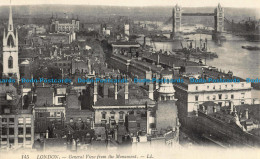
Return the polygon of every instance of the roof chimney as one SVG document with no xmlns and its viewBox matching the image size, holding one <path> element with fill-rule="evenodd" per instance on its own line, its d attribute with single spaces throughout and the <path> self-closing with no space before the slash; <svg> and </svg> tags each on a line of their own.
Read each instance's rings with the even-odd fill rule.
<svg viewBox="0 0 260 159">
<path fill-rule="evenodd" d="M 97 97 L 98 95 L 97 86 L 98 88 L 97 82 L 94 82 L 94 100 L 93 98 L 94 105 L 97 101 Z"/>
<path fill-rule="evenodd" d="M 248 119 L 249 117 L 249 113 L 248 108 L 246 108 L 245 113 L 245 118 Z"/>
<path fill-rule="evenodd" d="M 231 102 L 230 107 L 230 114 L 233 112 L 234 108 L 233 102 Z"/>
<path fill-rule="evenodd" d="M 118 83 L 116 82 L 114 87 L 115 91 L 115 100 L 117 100 L 117 96 L 118 92 L 117 87 L 118 87 Z"/>
<path fill-rule="evenodd" d="M 153 89 L 153 82 L 149 82 L 149 98 L 152 100 L 154 100 Z"/>
<path fill-rule="evenodd" d="M 128 100 L 129 98 L 129 84 L 126 80 L 125 85 L 125 93 L 124 91 L 125 96 L 125 100 Z"/>
<path fill-rule="evenodd" d="M 50 138 L 49 137 L 49 132 L 50 131 L 46 130 L 46 139 Z"/>
</svg>

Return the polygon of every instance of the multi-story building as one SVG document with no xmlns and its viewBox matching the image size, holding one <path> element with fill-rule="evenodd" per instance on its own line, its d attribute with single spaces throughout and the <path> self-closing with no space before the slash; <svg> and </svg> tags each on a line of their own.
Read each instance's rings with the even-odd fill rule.
<svg viewBox="0 0 260 159">
<path fill-rule="evenodd" d="M 68 33 L 72 31 L 72 30 L 77 31 L 79 31 L 80 27 L 80 22 L 78 18 L 77 19 L 73 18 L 71 20 L 67 17 L 66 17 L 63 19 L 58 19 L 57 17 L 55 18 L 52 16 L 50 20 L 50 32 L 54 33 L 55 32 L 61 32 Z"/>
<path fill-rule="evenodd" d="M 66 110 L 65 104 L 66 105 L 65 99 L 66 93 L 66 88 L 56 88 L 56 89 L 49 87 L 37 87 L 36 91 L 37 95 L 36 100 L 34 111 L 35 117 L 35 128 L 36 138 L 40 138 L 42 134 L 44 136 L 45 135 L 47 130 L 49 131 L 53 129 L 54 127 L 58 126 L 62 126 L 64 125 Z M 50 136 L 52 135 L 50 131 Z"/>
<path fill-rule="evenodd" d="M 183 119 L 183 118 L 193 116 L 198 109 L 198 106 L 203 103 L 208 101 L 212 101 L 217 104 L 221 106 L 228 106 L 234 103 L 234 105 L 247 104 L 251 104 L 252 101 L 251 96 L 251 83 L 248 83 L 244 80 L 238 77 L 233 76 L 233 72 L 224 73 L 216 70 L 212 70 L 207 68 L 202 68 L 202 74 L 193 75 L 189 76 L 190 75 L 183 75 L 182 77 L 184 81 L 183 83 L 176 83 L 175 88 L 176 92 L 175 95 L 178 100 L 177 102 L 179 113 L 180 118 Z"/>
<path fill-rule="evenodd" d="M 1 133 L 0 137 L 1 135 L 0 145 L 1 149 L 8 149 L 27 148 L 32 148 L 34 141 L 34 118 L 31 110 L 25 110 L 13 111 L 10 109 L 6 108 L 2 114 L 0 115 L 1 121 L 0 120 Z"/>
</svg>

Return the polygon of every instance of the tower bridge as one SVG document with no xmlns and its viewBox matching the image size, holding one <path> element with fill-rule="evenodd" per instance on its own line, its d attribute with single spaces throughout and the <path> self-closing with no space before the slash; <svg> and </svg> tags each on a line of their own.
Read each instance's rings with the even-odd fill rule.
<svg viewBox="0 0 260 159">
<path fill-rule="evenodd" d="M 183 12 L 181 7 L 177 5 L 173 8 L 172 15 L 171 19 L 170 20 L 172 19 L 172 37 L 178 36 L 178 33 L 182 31 L 181 29 L 182 27 L 181 21 L 182 23 L 182 17 L 185 16 L 210 16 L 214 17 L 214 27 L 215 33 L 220 33 L 224 31 L 224 7 L 223 9 L 219 3 L 218 6 L 215 8 L 214 13 L 187 13 Z"/>
</svg>

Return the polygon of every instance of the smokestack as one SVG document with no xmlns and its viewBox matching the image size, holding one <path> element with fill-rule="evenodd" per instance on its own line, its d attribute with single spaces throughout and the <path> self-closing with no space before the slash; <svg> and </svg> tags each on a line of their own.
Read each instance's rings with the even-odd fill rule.
<svg viewBox="0 0 260 159">
<path fill-rule="evenodd" d="M 249 118 L 249 114 L 248 107 L 245 111 L 245 118 L 248 119 Z"/>
<path fill-rule="evenodd" d="M 128 97 L 129 93 L 129 83 L 127 82 L 125 82 L 125 93 L 124 91 L 125 96 L 125 100 L 128 100 L 129 96 Z"/>
<path fill-rule="evenodd" d="M 146 44 L 146 37 L 144 35 L 144 40 L 143 45 L 145 48 Z"/>
<path fill-rule="evenodd" d="M 51 104 L 55 105 L 55 90 L 53 88 L 53 103 Z"/>
<path fill-rule="evenodd" d="M 50 138 L 49 137 L 49 132 L 50 131 L 46 130 L 46 139 Z"/>
<path fill-rule="evenodd" d="M 115 83 L 115 88 L 114 86 L 115 92 L 115 100 L 117 100 L 117 96 L 118 92 L 117 89 L 118 83 Z"/>
<path fill-rule="evenodd" d="M 97 101 L 97 97 L 98 93 L 97 88 L 98 87 L 97 82 L 94 82 L 94 100 L 93 98 L 94 105 Z"/>
<path fill-rule="evenodd" d="M 233 102 L 231 102 L 230 109 L 230 114 L 233 112 L 234 108 Z"/>
<path fill-rule="evenodd" d="M 157 61 L 157 66 L 161 65 L 160 64 L 160 57 L 158 52 Z"/>
<path fill-rule="evenodd" d="M 149 98 L 152 100 L 154 100 L 153 91 L 153 83 L 151 81 L 149 84 Z"/>
<path fill-rule="evenodd" d="M 155 85 L 155 89 L 159 89 L 159 82 L 157 82 L 157 80 L 159 76 L 156 74 L 155 77 L 156 78 Z"/>
</svg>

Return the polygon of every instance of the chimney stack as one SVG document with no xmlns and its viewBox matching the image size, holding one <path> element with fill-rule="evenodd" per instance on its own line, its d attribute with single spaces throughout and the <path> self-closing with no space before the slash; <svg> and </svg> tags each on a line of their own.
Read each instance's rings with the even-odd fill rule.
<svg viewBox="0 0 260 159">
<path fill-rule="evenodd" d="M 248 108 L 246 108 L 245 113 L 245 118 L 248 119 L 249 117 L 249 113 Z"/>
<path fill-rule="evenodd" d="M 117 87 L 118 87 L 118 83 L 116 81 L 115 85 L 114 90 L 115 88 L 115 100 L 117 100 L 117 96 L 118 92 Z"/>
<path fill-rule="evenodd" d="M 154 100 L 153 89 L 153 83 L 151 82 L 149 82 L 149 98 L 152 100 Z"/>
<path fill-rule="evenodd" d="M 234 108 L 233 102 L 231 102 L 230 109 L 230 114 L 233 112 Z"/>
<path fill-rule="evenodd" d="M 46 139 L 50 138 L 49 137 L 49 132 L 50 131 L 46 130 Z"/>
<path fill-rule="evenodd" d="M 127 82 L 125 82 L 125 93 L 124 91 L 125 96 L 125 100 L 128 100 L 129 98 L 129 83 Z"/>
<path fill-rule="evenodd" d="M 98 95 L 97 86 L 98 88 L 97 82 L 94 82 L 94 100 L 93 98 L 94 105 L 97 101 L 97 97 Z"/>
</svg>

